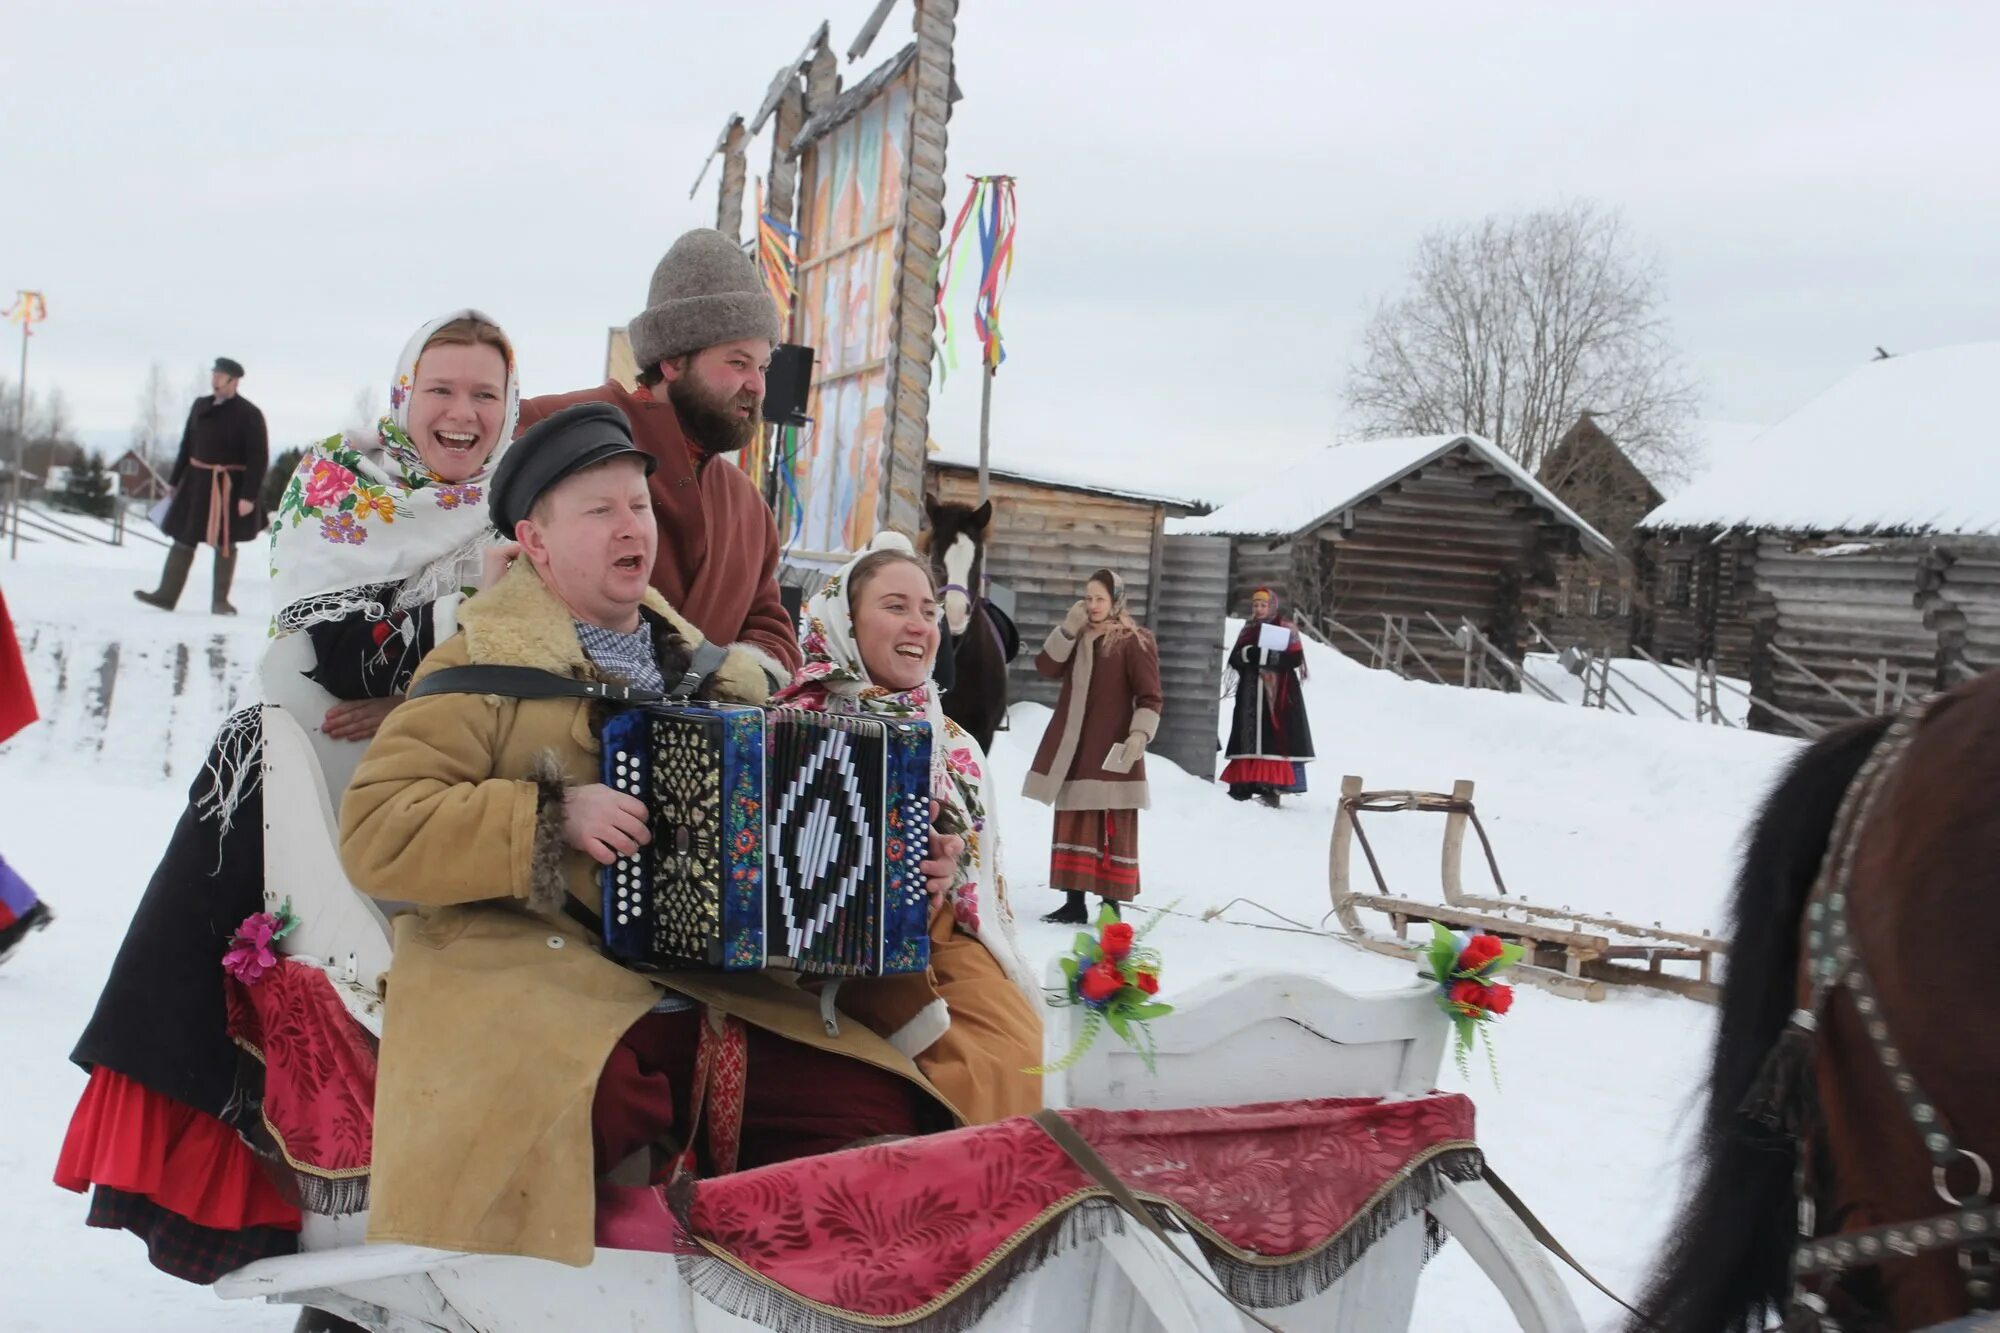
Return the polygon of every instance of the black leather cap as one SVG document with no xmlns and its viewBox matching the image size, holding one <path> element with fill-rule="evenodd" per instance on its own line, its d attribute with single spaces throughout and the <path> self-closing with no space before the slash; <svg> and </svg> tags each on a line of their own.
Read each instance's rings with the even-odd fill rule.
<svg viewBox="0 0 2000 1333">
<path fill-rule="evenodd" d="M 536 501 L 564 478 L 580 470 L 626 455 L 640 459 L 648 476 L 654 471 L 657 461 L 634 445 L 630 425 L 622 411 L 609 403 L 587 402 L 565 407 L 530 427 L 510 445 L 496 468 L 490 491 L 489 510 L 493 524 L 502 536 L 512 541 L 517 523 L 528 516 Z"/>
<path fill-rule="evenodd" d="M 239 379 L 243 377 L 245 373 L 243 366 L 232 358 L 224 357 L 218 357 L 215 361 L 213 367 L 214 371 Z"/>
</svg>

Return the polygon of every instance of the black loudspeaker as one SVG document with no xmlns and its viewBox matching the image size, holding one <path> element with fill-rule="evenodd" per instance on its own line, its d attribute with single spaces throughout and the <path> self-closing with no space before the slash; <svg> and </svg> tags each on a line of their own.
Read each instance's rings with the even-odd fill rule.
<svg viewBox="0 0 2000 1333">
<path fill-rule="evenodd" d="M 762 409 L 763 420 L 772 425 L 797 427 L 807 423 L 806 410 L 815 357 L 814 348 L 781 343 L 775 348 L 766 379 L 766 394 Z"/>
</svg>

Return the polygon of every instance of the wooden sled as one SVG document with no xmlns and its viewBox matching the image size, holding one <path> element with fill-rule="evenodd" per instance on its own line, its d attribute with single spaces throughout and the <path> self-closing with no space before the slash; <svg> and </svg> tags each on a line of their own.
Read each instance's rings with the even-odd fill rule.
<svg viewBox="0 0 2000 1333">
<path fill-rule="evenodd" d="M 1352 996 L 1317 978 L 1245 971 L 1190 990 L 1172 1016 L 1154 1023 L 1159 1075 L 1145 1074 L 1134 1055 L 1109 1037 L 1046 1086 L 1050 1104 L 1146 1110 L 1330 1096 L 1423 1094 L 1434 1085 L 1447 1031 L 1424 987 L 1386 995 Z M 221 1297 L 317 1306 L 379 1333 L 512 1333 L 611 1327 L 635 1333 L 743 1333 L 761 1327 L 709 1304 L 689 1289 L 673 1255 L 601 1247 L 585 1269 L 520 1257 L 475 1255 L 365 1242 L 366 1215 L 335 1218 L 307 1214 L 298 1254 L 255 1262 L 216 1282 Z M 356 996 L 351 1008 L 378 1030 L 389 943 L 381 915 L 345 882 L 333 847 L 332 796 L 314 752 L 324 746 L 281 707 L 270 707 L 265 718 L 267 846 L 286 849 L 286 883 L 301 925 L 288 944 L 319 961 Z M 967 1333 L 1254 1333 L 1255 1326 L 1137 1228 L 1080 1243 L 1018 1279 Z M 1428 1210 L 1490 1276 L 1520 1326 L 1531 1333 L 1582 1333 L 1582 1322 L 1544 1252 L 1483 1181 L 1452 1185 Z M 1392 1228 L 1328 1289 L 1294 1305 L 1260 1313 L 1286 1333 L 1406 1333 L 1425 1255 L 1424 1219 L 1416 1215 Z M 1052 1049 L 1068 1048 L 1080 1010 L 1061 1010 L 1051 1025 Z M 1183 1233 L 1179 1248 L 1199 1256 Z"/>
<path fill-rule="evenodd" d="M 1406 927 L 1435 921 L 1453 929 L 1492 933 L 1529 951 L 1511 975 L 1553 993 L 1593 1001 L 1604 998 L 1606 984 L 1635 985 L 1665 990 L 1713 1003 L 1718 992 L 1713 977 L 1714 960 L 1728 951 L 1724 940 L 1526 902 L 1507 895 L 1495 854 L 1477 817 L 1471 780 L 1458 780 L 1449 794 L 1411 791 L 1365 791 L 1360 776 L 1344 776 L 1330 849 L 1329 874 L 1334 913 L 1347 933 L 1366 948 L 1393 956 L 1416 958 L 1424 945 L 1407 940 Z M 1425 902 L 1391 894 L 1379 864 L 1360 827 L 1359 814 L 1409 811 L 1446 815 L 1440 874 L 1443 903 Z M 1477 833 L 1499 896 L 1466 893 L 1461 867 L 1467 825 Z M 1359 840 L 1379 893 L 1356 893 L 1351 882 L 1352 849 Z M 1363 907 L 1382 912 L 1390 918 L 1389 933 L 1370 931 L 1360 918 Z M 1665 971 L 1666 963 L 1693 963 L 1694 977 Z"/>
</svg>

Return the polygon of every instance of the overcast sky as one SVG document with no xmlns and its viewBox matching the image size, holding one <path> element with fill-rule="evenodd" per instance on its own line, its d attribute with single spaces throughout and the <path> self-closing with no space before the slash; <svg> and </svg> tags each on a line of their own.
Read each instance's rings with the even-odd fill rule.
<svg viewBox="0 0 2000 1333">
<path fill-rule="evenodd" d="M 1172 0 L 962 0 L 950 153 L 954 210 L 967 172 L 1017 175 L 1022 223 L 993 418 L 996 462 L 1086 469 L 1129 485 L 1224 498 L 1343 429 L 1339 393 L 1368 308 L 1398 287 L 1418 235 L 1436 225 L 1587 198 L 1615 208 L 1662 262 L 1676 336 L 1713 419 L 1771 423 L 1882 345 L 1894 351 L 2000 336 L 2000 165 L 1994 147 L 2000 4 L 1966 3 L 1583 3 L 1214 5 Z M 714 173 L 692 203 L 687 192 L 729 112 L 748 113 L 823 17 L 843 52 L 871 0 L 610 4 L 479 3 L 11 4 L 0 35 L 0 303 L 19 286 L 44 289 L 52 316 L 34 342 L 31 382 L 64 389 L 77 422 L 102 444 L 129 427 L 148 363 L 158 358 L 182 386 L 217 353 L 241 359 L 279 445 L 342 426 L 359 389 L 382 395 L 401 342 L 426 317 L 464 303 L 491 310 L 517 339 L 528 393 L 573 389 L 602 379 L 605 329 L 639 310 L 653 263 L 677 233 L 714 222 Z M 958 452 L 976 438 L 977 376 L 966 374 L 936 401 L 932 433 Z M 909 38 L 908 0 L 896 12 L 854 79 Z M 0 364 L 11 378 L 17 345 L 9 328 Z"/>
</svg>

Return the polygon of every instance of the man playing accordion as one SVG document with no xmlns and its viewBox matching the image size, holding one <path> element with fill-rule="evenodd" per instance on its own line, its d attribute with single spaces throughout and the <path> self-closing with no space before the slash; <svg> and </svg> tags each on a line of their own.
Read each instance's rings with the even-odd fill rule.
<svg viewBox="0 0 2000 1333">
<path fill-rule="evenodd" d="M 465 666 L 528 668 L 578 681 L 660 688 L 720 657 L 697 697 L 761 705 L 769 679 L 754 653 L 703 651 L 702 636 L 649 587 L 658 536 L 646 480 L 653 466 L 616 408 L 591 402 L 557 411 L 518 439 L 493 478 L 494 525 L 521 546 L 511 571 L 460 611 L 460 630 L 417 669 L 410 699 L 390 713 L 348 788 L 341 812 L 341 855 L 349 877 L 363 893 L 415 909 L 398 916 L 377 1090 L 370 1241 L 529 1255 L 580 1265 L 592 1258 L 594 1179 L 619 1168 L 658 1179 L 678 1157 L 710 1172 L 752 1167 L 874 1138 L 949 1127 L 958 1117 L 909 1060 L 858 1022 L 827 1022 L 819 1001 L 779 972 L 639 974 L 601 955 L 594 929 L 600 869 L 649 839 L 646 807 L 599 782 L 601 699 L 422 690 L 426 677 Z"/>
</svg>

